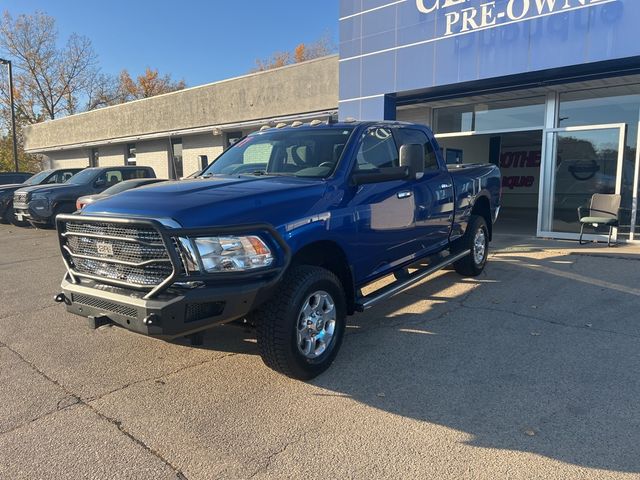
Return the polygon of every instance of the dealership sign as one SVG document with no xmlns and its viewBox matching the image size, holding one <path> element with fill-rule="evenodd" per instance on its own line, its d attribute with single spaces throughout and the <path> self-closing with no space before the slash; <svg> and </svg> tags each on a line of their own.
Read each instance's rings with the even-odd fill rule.
<svg viewBox="0 0 640 480">
<path fill-rule="evenodd" d="M 599 5 L 617 2 L 618 0 L 500 0 L 487 1 L 477 6 L 470 6 L 467 0 L 416 0 L 416 4 L 419 11 L 424 14 L 443 13 L 445 20 L 445 29 L 441 38 L 464 34 L 530 20 L 593 7 Z"/>
</svg>

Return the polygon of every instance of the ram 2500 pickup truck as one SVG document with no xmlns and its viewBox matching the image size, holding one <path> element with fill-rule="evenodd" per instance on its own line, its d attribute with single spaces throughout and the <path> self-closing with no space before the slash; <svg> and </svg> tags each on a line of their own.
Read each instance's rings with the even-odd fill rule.
<svg viewBox="0 0 640 480">
<path fill-rule="evenodd" d="M 93 327 L 109 321 L 139 333 L 167 339 L 197 334 L 214 325 L 245 318 L 255 325 L 262 358 L 269 367 L 294 378 L 309 379 L 324 371 L 335 358 L 344 336 L 347 315 L 362 311 L 405 289 L 438 270 L 451 265 L 464 276 L 479 275 L 485 266 L 493 224 L 499 212 L 501 193 L 499 168 L 491 164 L 447 168 L 431 131 L 425 126 L 395 122 L 315 122 L 270 128 L 251 134 L 220 155 L 197 179 L 166 183 L 132 190 L 89 205 L 79 214 L 58 216 L 57 225 L 62 254 L 67 270 L 57 302 L 65 303 L 68 311 L 88 318 Z M 392 282 L 365 296 L 361 290 L 385 276 Z"/>
<path fill-rule="evenodd" d="M 36 227 L 54 225 L 55 216 L 62 213 L 73 213 L 76 209 L 76 202 L 79 197 L 92 194 L 98 194 L 124 180 L 143 178 L 155 178 L 154 170 L 150 167 L 126 166 L 119 167 L 99 167 L 87 168 L 72 177 L 62 184 L 52 185 L 38 185 L 20 189 L 15 192 L 13 201 L 16 220 L 20 222 L 27 222 Z"/>
</svg>

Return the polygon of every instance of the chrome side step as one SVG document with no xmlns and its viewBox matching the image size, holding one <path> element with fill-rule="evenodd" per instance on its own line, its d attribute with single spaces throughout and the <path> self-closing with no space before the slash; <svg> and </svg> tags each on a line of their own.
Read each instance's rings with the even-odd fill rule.
<svg viewBox="0 0 640 480">
<path fill-rule="evenodd" d="M 355 311 L 362 312 L 372 307 L 378 303 L 400 293 L 425 278 L 454 263 L 470 254 L 469 250 L 455 254 L 450 254 L 441 261 L 433 265 L 430 265 L 411 274 L 407 277 L 397 281 L 374 292 L 366 296 L 358 298 L 355 305 Z"/>
</svg>

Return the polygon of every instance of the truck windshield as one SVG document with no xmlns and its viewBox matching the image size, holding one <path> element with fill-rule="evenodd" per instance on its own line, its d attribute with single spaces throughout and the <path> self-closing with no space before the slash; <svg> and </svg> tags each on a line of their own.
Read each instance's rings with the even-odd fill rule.
<svg viewBox="0 0 640 480">
<path fill-rule="evenodd" d="M 82 171 L 73 176 L 64 183 L 78 185 L 84 185 L 89 183 L 93 181 L 93 180 L 96 175 L 96 170 L 90 168 Z"/>
<path fill-rule="evenodd" d="M 26 185 L 37 185 L 39 184 L 46 178 L 51 174 L 52 170 L 45 170 L 31 177 L 23 183 Z"/>
<path fill-rule="evenodd" d="M 220 174 L 225 175 L 281 175 L 320 178 L 326 177 L 333 172 L 351 135 L 353 128 L 323 128 L 316 127 L 297 130 L 271 130 L 250 135 L 236 144 L 224 153 L 200 175 L 204 177 Z"/>
</svg>

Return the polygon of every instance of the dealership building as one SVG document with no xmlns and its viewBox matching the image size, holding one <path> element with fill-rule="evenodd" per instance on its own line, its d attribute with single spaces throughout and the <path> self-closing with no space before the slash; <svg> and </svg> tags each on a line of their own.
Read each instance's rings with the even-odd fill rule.
<svg viewBox="0 0 640 480">
<path fill-rule="evenodd" d="M 639 0 L 340 0 L 340 53 L 331 57 L 69 117 L 29 127 L 26 132 L 26 150 L 46 155 L 52 165 L 116 165 L 134 163 L 154 166 L 158 175 L 177 178 L 198 170 L 243 135 L 267 124 L 339 116 L 344 119 L 416 121 L 432 127 L 448 164 L 491 162 L 501 166 L 503 178 L 503 208 L 500 222 L 514 232 L 556 238 L 578 238 L 577 206 L 585 205 L 593 193 L 619 193 L 622 197 L 621 224 L 616 235 L 620 241 L 640 240 L 640 223 L 637 218 L 640 168 L 639 130 L 640 118 L 640 43 L 634 33 L 640 14 Z"/>
</svg>

